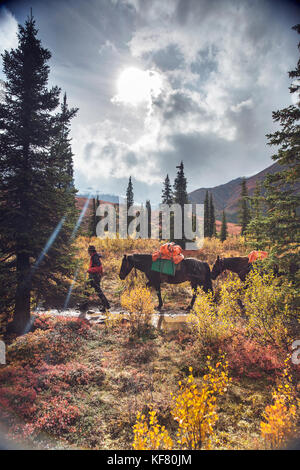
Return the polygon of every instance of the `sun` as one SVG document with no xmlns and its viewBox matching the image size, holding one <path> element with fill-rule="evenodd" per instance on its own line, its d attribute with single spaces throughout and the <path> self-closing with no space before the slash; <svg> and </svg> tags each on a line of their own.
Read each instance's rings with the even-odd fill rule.
<svg viewBox="0 0 300 470">
<path fill-rule="evenodd" d="M 157 97 L 162 89 L 162 77 L 158 72 L 149 70 L 143 70 L 133 67 L 129 67 L 124 70 L 119 77 L 117 84 L 117 95 L 115 98 L 116 101 L 136 106 L 142 103 L 149 103 L 152 97 Z"/>
</svg>

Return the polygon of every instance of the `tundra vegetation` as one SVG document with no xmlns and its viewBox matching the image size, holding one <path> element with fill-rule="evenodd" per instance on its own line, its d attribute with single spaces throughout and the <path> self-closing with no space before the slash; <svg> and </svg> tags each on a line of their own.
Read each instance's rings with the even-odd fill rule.
<svg viewBox="0 0 300 470">
<path fill-rule="evenodd" d="M 7 351 L 7 364 L 0 369 L 0 399 L 2 426 L 10 439 L 40 448 L 143 449 L 257 449 L 282 447 L 298 433 L 299 406 L 298 391 L 299 367 L 290 361 L 291 345 L 299 330 L 296 308 L 296 293 L 290 281 L 256 270 L 249 275 L 246 288 L 235 274 L 223 272 L 214 283 L 214 295 L 199 291 L 193 312 L 186 315 L 184 326 L 169 332 L 168 327 L 155 328 L 152 323 L 156 293 L 146 288 L 144 274 L 133 272 L 122 282 L 117 276 L 123 253 L 150 252 L 158 248 L 159 242 L 154 240 L 101 240 L 80 236 L 75 240 L 81 264 L 71 297 L 71 305 L 81 298 L 88 259 L 86 247 L 92 242 L 104 256 L 105 274 L 102 285 L 113 305 L 112 309 L 127 310 L 129 314 L 107 314 L 104 324 L 73 318 L 54 316 L 47 312 L 35 316 L 33 330 L 26 335 L 11 339 Z M 203 248 L 194 256 L 213 265 L 216 255 L 229 256 L 245 255 L 248 249 L 244 238 L 227 238 L 223 243 L 216 238 L 206 239 Z M 182 311 L 192 293 L 188 283 L 177 286 L 165 285 L 165 309 L 170 312 Z"/>
</svg>

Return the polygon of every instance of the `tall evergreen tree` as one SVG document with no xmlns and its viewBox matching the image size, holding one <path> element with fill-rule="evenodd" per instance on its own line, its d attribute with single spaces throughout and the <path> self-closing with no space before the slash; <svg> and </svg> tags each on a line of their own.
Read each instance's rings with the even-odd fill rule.
<svg viewBox="0 0 300 470">
<path fill-rule="evenodd" d="M 151 210 L 152 212 L 150 200 L 146 200 L 146 206 L 148 221 L 148 238 L 151 238 Z"/>
<path fill-rule="evenodd" d="M 176 177 L 174 183 L 174 202 L 180 205 L 182 210 L 182 240 L 177 240 L 175 241 L 183 247 L 181 248 L 185 248 L 184 225 L 184 205 L 188 203 L 187 185 L 187 181 L 184 172 L 184 165 L 182 161 L 181 161 L 180 165 L 176 167 L 178 169 Z"/>
<path fill-rule="evenodd" d="M 261 191 L 261 184 L 257 181 L 253 196 L 249 198 L 250 202 L 250 213 L 251 215 L 250 222 L 248 223 L 246 232 L 248 241 L 252 248 L 258 250 L 266 248 L 266 244 L 270 245 L 269 244 L 269 238 L 267 233 L 267 229 L 266 218 L 264 214 L 264 205 L 265 197 L 262 196 Z"/>
<path fill-rule="evenodd" d="M 130 175 L 126 193 L 126 199 L 127 205 L 127 209 L 128 211 L 129 207 L 133 206 L 134 202 L 134 198 L 133 187 L 131 176 Z"/>
<path fill-rule="evenodd" d="M 43 48 L 38 37 L 34 19 L 32 15 L 27 19 L 24 27 L 19 24 L 18 47 L 3 53 L 3 70 L 6 77 L 4 98 L 0 103 L 0 204 L 1 238 L 1 253 L 9 263 L 5 263 L 4 269 L 12 267 L 11 277 L 15 285 L 13 328 L 18 333 L 24 332 L 30 323 L 30 315 L 31 293 L 36 287 L 44 271 L 44 280 L 50 272 L 50 266 L 58 272 L 63 269 L 61 262 L 66 255 L 67 233 L 70 228 L 69 214 L 74 217 L 74 196 L 72 158 L 68 138 L 68 125 L 77 110 L 68 111 L 64 100 L 62 113 L 53 114 L 59 103 L 60 88 L 56 87 L 48 89 L 49 61 L 51 54 L 47 49 Z M 49 238 L 55 227 L 62 228 L 53 244 L 53 237 Z M 48 239 L 52 244 L 51 250 L 44 248 Z M 64 243 L 64 255 L 58 244 L 59 240 Z M 70 201 L 72 207 L 67 207 Z M 39 269 L 32 269 L 38 265 Z"/>
<path fill-rule="evenodd" d="M 209 220 L 210 216 L 209 215 L 209 194 L 207 190 L 206 193 L 204 203 L 204 237 L 209 237 L 210 235 L 210 225 Z"/>
<path fill-rule="evenodd" d="M 96 235 L 96 227 L 97 223 L 96 218 L 97 217 L 96 214 L 97 207 L 96 206 L 96 199 L 94 198 L 92 198 L 92 206 L 90 218 L 89 228 L 88 232 L 90 237 L 95 237 Z"/>
<path fill-rule="evenodd" d="M 173 201 L 173 197 L 171 184 L 170 181 L 168 173 L 165 179 L 162 193 L 162 203 L 165 204 L 171 205 Z"/>
<path fill-rule="evenodd" d="M 131 206 L 132 207 L 134 203 L 134 199 L 133 186 L 131 177 L 130 175 L 126 192 L 126 196 L 127 212 Z M 130 222 L 135 218 L 132 216 L 127 216 L 127 229 L 128 229 Z"/>
<path fill-rule="evenodd" d="M 300 198 L 298 193 L 300 172 L 300 161 L 299 157 L 300 153 L 300 87 L 299 83 L 300 75 L 300 57 L 295 70 L 289 72 L 289 76 L 293 81 L 289 91 L 296 97 L 294 104 L 273 113 L 273 120 L 280 124 L 281 128 L 273 134 L 268 134 L 269 145 L 275 145 L 279 147 L 278 152 L 272 156 L 273 160 L 281 165 L 281 170 L 272 175 L 268 175 L 266 183 L 267 190 L 266 199 L 268 205 L 267 222 L 267 231 L 271 241 L 273 253 L 281 270 L 287 272 L 294 281 L 299 275 L 299 253 L 300 225 L 299 216 Z M 300 23 L 292 28 L 300 34 Z M 300 52 L 300 41 L 298 47 Z"/>
<path fill-rule="evenodd" d="M 247 187 L 246 179 L 244 177 L 241 182 L 241 197 L 239 203 L 239 222 L 241 226 L 241 235 L 243 235 L 246 233 L 247 225 L 249 224 L 250 220 L 250 212 Z"/>
<path fill-rule="evenodd" d="M 227 224 L 225 211 L 223 209 L 222 216 L 222 222 L 220 235 L 220 239 L 222 242 L 226 240 L 228 235 Z"/>
<path fill-rule="evenodd" d="M 212 194 L 210 194 L 209 203 L 209 237 L 213 237 L 216 236 L 216 229 L 215 216 L 215 212 Z"/>
</svg>

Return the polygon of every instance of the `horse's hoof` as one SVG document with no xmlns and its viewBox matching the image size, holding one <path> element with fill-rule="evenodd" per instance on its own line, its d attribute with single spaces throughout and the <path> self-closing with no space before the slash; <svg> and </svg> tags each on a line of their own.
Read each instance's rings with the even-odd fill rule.
<svg viewBox="0 0 300 470">
<path fill-rule="evenodd" d="M 155 310 L 160 311 L 162 310 L 162 306 L 159 306 L 155 307 Z"/>
<path fill-rule="evenodd" d="M 187 311 L 191 311 L 193 307 L 190 305 L 188 306 L 187 306 L 185 310 Z"/>
</svg>

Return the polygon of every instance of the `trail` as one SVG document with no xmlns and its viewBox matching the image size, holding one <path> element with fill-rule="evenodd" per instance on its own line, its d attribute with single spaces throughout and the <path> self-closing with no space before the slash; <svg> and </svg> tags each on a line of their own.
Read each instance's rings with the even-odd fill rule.
<svg viewBox="0 0 300 470">
<path fill-rule="evenodd" d="M 186 329 L 187 327 L 186 320 L 187 322 L 188 312 L 180 310 L 164 310 L 161 312 L 155 312 L 152 316 L 152 325 L 157 328 L 171 331 L 181 329 Z M 41 310 L 33 312 L 34 315 L 40 315 L 49 314 L 55 316 L 79 318 L 85 319 L 95 324 L 99 324 L 104 323 L 107 316 L 96 308 L 91 308 L 85 313 L 81 313 L 77 310 L 71 308 L 62 310 L 55 309 Z M 123 309 L 113 308 L 108 312 L 113 315 L 122 315 L 124 319 L 131 314 Z"/>
</svg>

